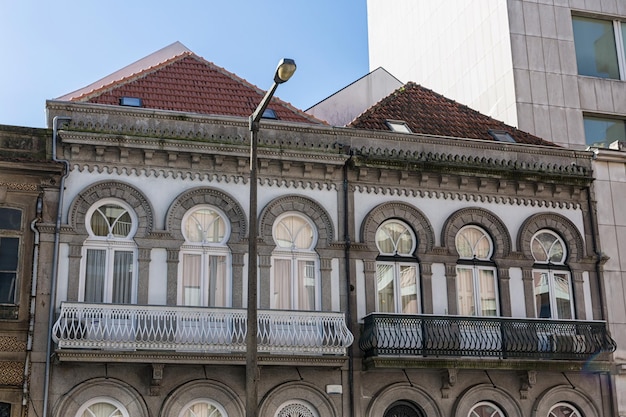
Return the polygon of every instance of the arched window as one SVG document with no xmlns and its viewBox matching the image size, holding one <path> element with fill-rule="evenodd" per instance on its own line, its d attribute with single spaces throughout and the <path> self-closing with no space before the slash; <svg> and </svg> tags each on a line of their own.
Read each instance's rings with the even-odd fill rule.
<svg viewBox="0 0 626 417">
<path fill-rule="evenodd" d="M 548 417 L 582 417 L 582 414 L 575 408 L 571 405 L 567 403 L 558 403 L 551 408 L 549 412 Z"/>
<path fill-rule="evenodd" d="M 221 405 L 210 400 L 197 400 L 183 407 L 183 411 L 181 412 L 180 417 L 227 417 L 227 413 Z"/>
<path fill-rule="evenodd" d="M 276 417 L 319 417 L 319 415 L 312 405 L 309 404 L 302 401 L 290 401 L 280 406 L 276 415 Z"/>
<path fill-rule="evenodd" d="M 480 316 L 497 316 L 499 312 L 499 307 L 497 291 L 496 267 L 491 259 L 493 252 L 493 243 L 489 235 L 482 229 L 476 226 L 465 226 L 459 230 L 455 238 L 456 249 L 459 255 L 456 270 L 457 278 L 458 311 L 459 315 Z"/>
<path fill-rule="evenodd" d="M 102 397 L 93 399 L 87 402 L 80 407 L 75 417 L 129 417 L 129 413 L 121 403 L 111 398 Z"/>
<path fill-rule="evenodd" d="M 287 213 L 278 217 L 273 226 L 273 237 L 276 247 L 273 252 L 272 259 L 273 274 L 270 291 L 272 295 L 271 300 L 271 307 L 277 309 L 308 310 L 315 310 L 319 308 L 319 259 L 314 249 L 317 242 L 317 232 L 313 224 L 308 218 L 296 213 Z"/>
<path fill-rule="evenodd" d="M 473 406 L 469 413 L 468 412 L 468 417 L 506 417 L 503 411 L 496 405 L 490 402 L 479 402 Z"/>
<path fill-rule="evenodd" d="M 570 273 L 565 263 L 567 256 L 567 249 L 563 240 L 555 233 L 549 230 L 541 230 L 532 237 L 531 244 L 531 251 L 535 261 L 533 272 L 533 278 L 536 312 L 538 318 L 570 319 L 574 317 L 571 281 Z"/>
<path fill-rule="evenodd" d="M 178 304 L 188 306 L 231 307 L 231 287 L 230 252 L 226 243 L 230 235 L 229 223 L 223 213 L 216 208 L 204 205 L 195 207 L 186 213 L 183 219 L 181 228 L 185 241 L 180 251 Z"/>
<path fill-rule="evenodd" d="M 418 270 L 417 260 L 414 255 L 417 243 L 415 235 L 410 227 L 402 221 L 393 219 L 383 222 L 376 231 L 376 243 L 379 253 L 376 264 L 377 308 L 379 312 L 414 314 L 419 313 Z"/>
<path fill-rule="evenodd" d="M 83 253 L 80 295 L 81 300 L 90 303 L 136 303 L 136 256 L 137 250 L 133 237 L 137 229 L 136 215 L 126 203 L 115 200 L 102 200 L 89 209 L 86 216 L 86 226 L 89 236 L 83 247 Z"/>
<path fill-rule="evenodd" d="M 385 412 L 384 417 L 423 417 L 423 414 L 418 407 L 411 403 L 407 401 L 399 401 L 392 404 Z"/>
</svg>

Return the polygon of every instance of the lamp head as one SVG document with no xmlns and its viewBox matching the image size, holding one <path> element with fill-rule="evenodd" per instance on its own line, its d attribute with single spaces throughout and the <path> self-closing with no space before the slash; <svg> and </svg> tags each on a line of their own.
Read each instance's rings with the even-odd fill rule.
<svg viewBox="0 0 626 417">
<path fill-rule="evenodd" d="M 296 70 L 296 65 L 294 59 L 283 58 L 279 63 L 276 69 L 274 80 L 275 83 L 280 84 L 285 82 L 289 80 Z"/>
</svg>

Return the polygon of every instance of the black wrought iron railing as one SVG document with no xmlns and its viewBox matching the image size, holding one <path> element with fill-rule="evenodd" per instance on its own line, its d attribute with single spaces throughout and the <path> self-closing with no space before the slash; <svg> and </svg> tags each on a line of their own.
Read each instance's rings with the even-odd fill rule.
<svg viewBox="0 0 626 417">
<path fill-rule="evenodd" d="M 552 320 L 540 319 L 523 319 L 496 317 L 440 316 L 428 315 L 409 315 L 374 313 L 365 317 L 363 330 L 359 345 L 366 357 L 383 355 L 430 356 L 462 356 L 485 357 L 568 360 L 586 360 L 598 354 L 613 352 L 616 348 L 616 343 L 609 335 L 606 323 L 602 321 Z"/>
</svg>

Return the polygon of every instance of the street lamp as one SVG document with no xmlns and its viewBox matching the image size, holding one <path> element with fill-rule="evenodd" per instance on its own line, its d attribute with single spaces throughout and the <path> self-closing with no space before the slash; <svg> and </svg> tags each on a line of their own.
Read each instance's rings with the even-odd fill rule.
<svg viewBox="0 0 626 417">
<path fill-rule="evenodd" d="M 246 359 L 246 417 L 258 417 L 258 383 L 260 376 L 258 369 L 257 334 L 258 330 L 257 313 L 257 189 L 257 136 L 260 126 L 260 120 L 279 84 L 288 81 L 296 70 L 295 60 L 285 58 L 280 61 L 275 72 L 273 85 L 266 93 L 262 100 L 249 118 L 249 129 L 251 133 L 250 146 L 250 190 L 249 213 L 248 272 L 247 314 Z"/>
</svg>

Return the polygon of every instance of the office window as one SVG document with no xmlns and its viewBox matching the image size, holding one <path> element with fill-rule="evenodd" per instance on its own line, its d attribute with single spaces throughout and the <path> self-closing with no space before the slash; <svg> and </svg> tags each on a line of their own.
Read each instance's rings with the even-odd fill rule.
<svg viewBox="0 0 626 417">
<path fill-rule="evenodd" d="M 497 292 L 496 268 L 491 259 L 493 252 L 493 244 L 489 235 L 482 229 L 476 226 L 465 226 L 458 231 L 455 240 L 456 248 L 459 255 L 456 268 L 457 278 L 458 314 L 473 316 L 497 316 L 499 312 Z"/>
<path fill-rule="evenodd" d="M 614 79 L 626 79 L 626 62 L 624 48 L 626 36 L 626 23 L 615 20 L 605 20 L 586 17 L 573 16 L 573 29 L 578 71 L 580 75 Z"/>
<path fill-rule="evenodd" d="M 564 241 L 554 232 L 547 230 L 541 230 L 533 236 L 531 243 L 531 250 L 536 263 L 533 269 L 533 277 L 536 312 L 536 316 L 540 318 L 573 319 L 573 301 L 570 274 L 565 263 L 567 256 L 567 251 Z"/>
<path fill-rule="evenodd" d="M 198 206 L 189 211 L 183 218 L 181 228 L 185 241 L 180 251 L 178 304 L 188 306 L 229 307 L 231 303 L 230 251 L 226 243 L 229 237 L 230 231 L 224 214 L 216 208 L 208 206 Z"/>
<path fill-rule="evenodd" d="M 550 409 L 548 417 L 582 417 L 582 414 L 575 408 L 571 405 L 566 403 L 558 403 Z"/>
<path fill-rule="evenodd" d="M 83 259 L 80 297 L 82 301 L 90 303 L 136 303 L 136 247 L 133 237 L 137 227 L 137 221 L 134 213 L 125 203 L 115 200 L 103 200 L 91 207 L 87 213 L 87 229 L 90 235 L 83 246 Z"/>
<path fill-rule="evenodd" d="M 0 207 L 0 304 L 14 305 L 16 303 L 20 240 L 21 234 L 21 228 L 22 212 L 16 209 Z"/>
<path fill-rule="evenodd" d="M 272 255 L 271 307 L 276 309 L 315 310 L 319 308 L 319 259 L 314 249 L 317 242 L 317 232 L 313 224 L 308 218 L 296 213 L 287 213 L 277 218 L 273 226 L 273 236 L 276 247 Z"/>
<path fill-rule="evenodd" d="M 388 220 L 380 225 L 376 233 L 376 243 L 379 253 L 376 264 L 377 308 L 378 312 L 414 314 L 419 313 L 418 280 L 418 267 L 417 260 L 414 255 L 417 243 L 416 238 L 411 228 L 403 222 L 398 220 Z"/>
<path fill-rule="evenodd" d="M 474 405 L 468 414 L 468 417 L 505 417 L 505 415 L 500 409 L 497 405 L 490 402 L 480 402 Z"/>
<path fill-rule="evenodd" d="M 626 121 L 614 118 L 605 118 L 597 116 L 583 116 L 585 136 L 587 145 L 595 147 L 609 147 L 613 142 L 618 141 L 626 142 Z"/>
</svg>

